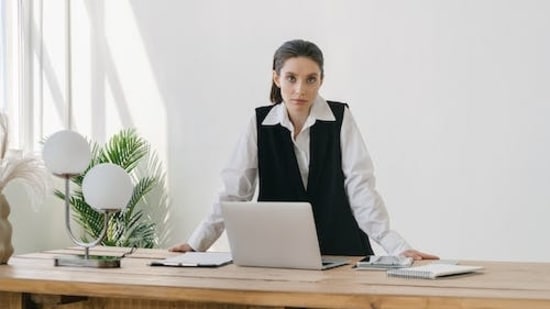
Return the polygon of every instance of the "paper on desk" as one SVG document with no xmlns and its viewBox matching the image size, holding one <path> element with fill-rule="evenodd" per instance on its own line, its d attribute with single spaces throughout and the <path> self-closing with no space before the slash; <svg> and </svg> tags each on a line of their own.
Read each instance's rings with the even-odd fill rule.
<svg viewBox="0 0 550 309">
<path fill-rule="evenodd" d="M 165 266 L 188 267 L 216 267 L 224 265 L 230 263 L 232 260 L 232 255 L 228 252 L 189 252 L 161 260 L 151 262 L 150 266 Z"/>
</svg>

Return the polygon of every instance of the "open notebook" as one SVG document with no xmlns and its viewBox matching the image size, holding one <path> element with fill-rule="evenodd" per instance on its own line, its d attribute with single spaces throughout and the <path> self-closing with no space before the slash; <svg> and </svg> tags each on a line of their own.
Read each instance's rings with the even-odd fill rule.
<svg viewBox="0 0 550 309">
<path fill-rule="evenodd" d="M 182 254 L 171 257 L 161 260 L 154 261 L 149 264 L 152 266 L 164 266 L 187 267 L 216 267 L 228 264 L 232 261 L 231 253 L 227 252 L 188 252 Z"/>
<path fill-rule="evenodd" d="M 437 279 L 436 278 L 440 277 L 463 274 L 474 272 L 482 269 L 483 267 L 479 266 L 459 265 L 449 264 L 435 263 L 431 263 L 425 265 L 394 269 L 388 270 L 387 273 L 388 276 L 396 276 L 410 278 Z"/>
</svg>

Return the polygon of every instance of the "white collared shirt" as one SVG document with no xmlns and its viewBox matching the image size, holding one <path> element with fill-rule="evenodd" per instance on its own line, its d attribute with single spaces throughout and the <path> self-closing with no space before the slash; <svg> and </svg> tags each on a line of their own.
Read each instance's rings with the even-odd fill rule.
<svg viewBox="0 0 550 309">
<path fill-rule="evenodd" d="M 345 178 L 345 188 L 353 214 L 359 226 L 369 237 L 380 245 L 388 254 L 397 255 L 412 247 L 396 232 L 390 229 L 388 214 L 381 198 L 375 189 L 375 179 L 373 173 L 373 165 L 359 130 L 350 111 L 347 107 L 344 112 L 341 135 L 342 168 Z M 223 187 L 213 205 L 211 212 L 199 225 L 188 240 L 188 244 L 197 251 L 205 251 L 217 240 L 224 230 L 224 226 L 220 205 L 220 201 L 251 201 L 255 194 L 258 175 L 257 138 L 256 118 L 255 114 L 251 119 L 244 133 L 239 140 L 228 163 L 221 173 L 223 183 Z M 322 97 L 318 96 L 313 104 L 309 115 L 301 131 L 294 139 L 294 127 L 288 116 L 285 104 L 279 104 L 273 107 L 265 118 L 261 125 L 275 125 L 279 123 L 290 131 L 299 168 L 303 182 L 307 189 L 310 152 L 309 146 L 310 136 L 310 128 L 315 124 L 316 120 L 335 121 L 335 118 L 328 104 Z"/>
</svg>

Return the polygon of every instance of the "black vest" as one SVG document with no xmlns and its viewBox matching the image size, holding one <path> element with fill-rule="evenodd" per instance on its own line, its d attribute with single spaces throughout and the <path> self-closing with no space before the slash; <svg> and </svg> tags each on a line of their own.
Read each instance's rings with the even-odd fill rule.
<svg viewBox="0 0 550 309">
<path fill-rule="evenodd" d="M 341 165 L 341 157 L 340 134 L 344 111 L 347 105 L 342 103 L 327 101 L 337 121 L 326 121 L 316 120 L 315 124 L 310 128 L 310 156 L 308 186 L 306 191 L 302 182 L 295 153 L 290 131 L 280 124 L 265 126 L 261 124 L 274 105 L 256 108 L 259 181 L 259 192 L 258 201 L 307 201 L 312 205 L 321 253 L 325 255 L 371 255 L 373 252 L 367 236 L 359 227 L 352 213 L 344 186 L 344 176 Z"/>
</svg>

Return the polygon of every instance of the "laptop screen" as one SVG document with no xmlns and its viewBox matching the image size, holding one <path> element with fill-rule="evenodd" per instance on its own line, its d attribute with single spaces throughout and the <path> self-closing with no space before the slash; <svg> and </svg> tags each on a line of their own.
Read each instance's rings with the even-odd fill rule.
<svg viewBox="0 0 550 309">
<path fill-rule="evenodd" d="M 222 202 L 221 205 L 228 239 L 234 264 L 244 266 L 278 267 L 287 268 L 323 269 L 322 261 L 311 206 L 308 202 Z"/>
</svg>

